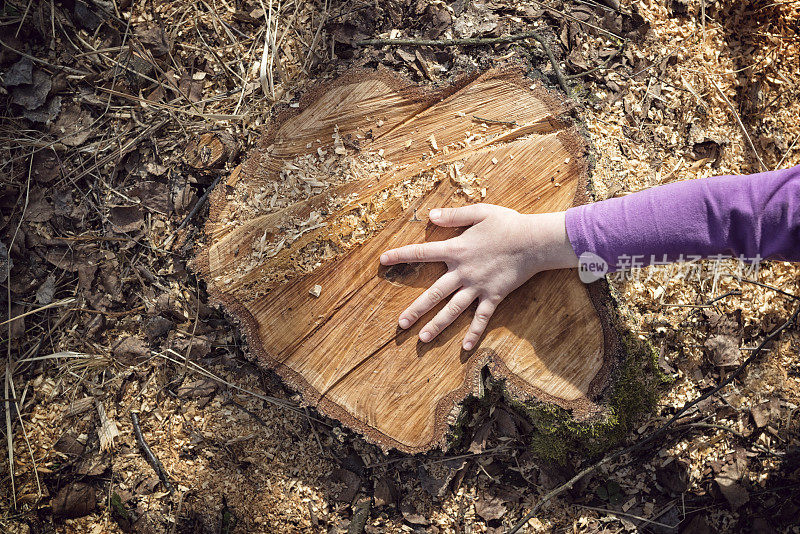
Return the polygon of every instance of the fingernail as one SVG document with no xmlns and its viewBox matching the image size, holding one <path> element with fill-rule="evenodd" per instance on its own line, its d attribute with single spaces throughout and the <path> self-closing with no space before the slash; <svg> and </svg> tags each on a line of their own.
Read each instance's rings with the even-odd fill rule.
<svg viewBox="0 0 800 534">
<path fill-rule="evenodd" d="M 400 328 L 405 329 L 406 329 L 410 326 L 410 322 L 409 320 L 405 318 L 401 318 L 399 321 L 399 324 Z"/>
<path fill-rule="evenodd" d="M 430 332 L 424 331 L 419 334 L 420 339 L 424 342 L 428 342 L 431 340 L 432 336 Z"/>
<path fill-rule="evenodd" d="M 474 345 L 474 343 L 470 341 L 466 341 L 463 345 L 464 350 L 468 351 L 472 349 Z"/>
<path fill-rule="evenodd" d="M 380 258 L 380 262 L 384 265 L 387 261 L 388 263 L 388 255 L 386 254 L 381 254 Z"/>
<path fill-rule="evenodd" d="M 439 209 L 432 209 L 429 214 L 430 219 L 433 220 L 438 219 L 441 215 L 441 210 Z"/>
</svg>

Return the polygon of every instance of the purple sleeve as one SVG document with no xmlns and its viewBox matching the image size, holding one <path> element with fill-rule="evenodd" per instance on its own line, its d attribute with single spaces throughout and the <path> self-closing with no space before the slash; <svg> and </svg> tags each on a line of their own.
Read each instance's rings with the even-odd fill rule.
<svg viewBox="0 0 800 534">
<path fill-rule="evenodd" d="M 571 208 L 566 211 L 567 234 L 577 256 L 590 251 L 608 262 L 610 272 L 631 266 L 631 258 L 637 258 L 638 265 L 719 255 L 742 257 L 747 260 L 772 258 L 800 262 L 800 166 L 788 169 L 743 176 L 726 176 L 682 181 L 655 187 L 625 196 Z"/>
</svg>

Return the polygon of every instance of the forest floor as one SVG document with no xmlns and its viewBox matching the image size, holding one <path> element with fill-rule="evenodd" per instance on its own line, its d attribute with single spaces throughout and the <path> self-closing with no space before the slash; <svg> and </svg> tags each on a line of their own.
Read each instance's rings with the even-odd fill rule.
<svg viewBox="0 0 800 534">
<path fill-rule="evenodd" d="M 564 465 L 538 460 L 527 451 L 528 427 L 493 396 L 474 406 L 464 449 L 413 456 L 383 452 L 328 418 L 299 407 L 297 395 L 244 357 L 241 338 L 186 266 L 202 233 L 204 192 L 240 162 L 276 111 L 295 104 L 309 84 L 352 67 L 389 68 L 421 84 L 444 84 L 464 73 L 505 61 L 517 61 L 558 87 L 553 67 L 536 41 L 456 47 L 358 46 L 357 41 L 371 37 L 482 38 L 540 29 L 566 78 L 596 155 L 593 179 L 598 200 L 677 180 L 800 165 L 800 3 L 796 0 L 608 0 L 476 1 L 408 0 L 332 2 L 237 0 L 68 0 L 45 2 L 13 0 L 0 7 L 0 97 L 5 102 L 0 123 L 0 271 L 4 392 L 0 412 L 4 461 L 0 465 L 0 529 L 4 532 L 359 532 L 357 517 L 367 515 L 364 532 L 503 532 L 590 459 L 569 457 Z M 608 464 L 544 506 L 523 528 L 523 532 L 797 532 L 800 507 L 800 330 L 792 324 L 727 387 L 683 415 L 658 442 Z M 634 271 L 628 279 L 613 281 L 635 319 L 634 330 L 660 350 L 660 369 L 675 379 L 665 388 L 657 410 L 630 432 L 623 444 L 631 444 L 727 376 L 799 304 L 800 274 L 794 265 L 771 261 L 738 273 L 735 261 L 692 263 L 692 270 L 658 267 Z M 198 160 L 191 144 L 206 131 L 230 136 L 239 150 L 228 150 L 215 167 Z M 131 412 L 137 413 L 141 436 L 161 463 L 168 482 L 161 480 L 138 445 Z M 267 28 L 277 37 L 266 58 L 273 86 L 264 88 L 258 78 Z"/>
</svg>

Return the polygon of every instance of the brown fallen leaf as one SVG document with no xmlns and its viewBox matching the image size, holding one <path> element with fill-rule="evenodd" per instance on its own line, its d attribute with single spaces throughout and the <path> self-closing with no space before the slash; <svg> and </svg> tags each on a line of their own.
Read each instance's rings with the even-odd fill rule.
<svg viewBox="0 0 800 534">
<path fill-rule="evenodd" d="M 470 445 L 468 451 L 471 453 L 477 454 L 483 452 L 486 448 L 489 435 L 494 421 L 490 418 L 486 418 L 477 425 Z"/>
<path fill-rule="evenodd" d="M 139 230 L 144 226 L 144 212 L 140 206 L 116 206 L 109 209 L 109 221 L 111 222 L 113 230 L 118 233 L 127 233 Z"/>
<path fill-rule="evenodd" d="M 413 503 L 409 499 L 405 499 L 401 502 L 400 509 L 404 519 L 410 524 L 424 526 L 428 525 L 431 522 L 425 517 L 419 513 Z"/>
<path fill-rule="evenodd" d="M 769 423 L 771 418 L 779 412 L 779 401 L 776 399 L 771 399 L 761 403 L 750 408 L 750 414 L 757 428 L 763 428 Z"/>
<path fill-rule="evenodd" d="M 509 412 L 500 408 L 496 408 L 493 414 L 493 417 L 496 425 L 498 437 L 503 438 L 517 439 L 520 436 L 513 418 Z"/>
<path fill-rule="evenodd" d="M 83 455 L 85 448 L 83 444 L 78 441 L 75 437 L 70 434 L 63 434 L 53 446 L 54 450 L 68 456 L 72 456 L 79 457 Z"/>
<path fill-rule="evenodd" d="M 713 362 L 717 367 L 726 368 L 736 367 L 739 363 L 741 352 L 739 348 L 739 341 L 737 337 L 729 334 L 718 334 L 710 337 L 704 344 L 711 352 Z"/>
<path fill-rule="evenodd" d="M 83 110 L 79 104 L 74 104 L 62 110 L 57 120 L 52 125 L 50 129 L 59 139 L 59 141 L 65 145 L 73 147 L 83 144 L 92 135 L 93 131 L 91 127 L 92 123 L 92 118 L 88 111 Z"/>
<path fill-rule="evenodd" d="M 93 487 L 84 483 L 76 482 L 62 488 L 51 501 L 52 510 L 54 515 L 70 518 L 75 518 L 84 516 L 92 512 L 96 508 L 95 491 Z"/>
<path fill-rule="evenodd" d="M 362 480 L 360 476 L 349 470 L 336 467 L 328 478 L 329 481 L 332 485 L 332 498 L 337 501 L 351 503 L 361 488 Z"/>
<path fill-rule="evenodd" d="M 374 503 L 376 507 L 396 505 L 397 499 L 397 489 L 393 481 L 387 477 L 383 476 L 375 480 L 374 485 L 374 490 L 373 494 L 374 498 Z"/>
<path fill-rule="evenodd" d="M 156 24 L 149 24 L 151 25 L 137 27 L 135 33 L 138 40 L 143 46 L 151 52 L 154 57 L 164 56 L 170 51 L 171 47 L 167 34 L 161 26 Z"/>
<path fill-rule="evenodd" d="M 719 476 L 714 479 L 720 491 L 728 502 L 732 510 L 735 511 L 749 501 L 749 493 L 740 483 L 725 476 Z"/>
<path fill-rule="evenodd" d="M 136 184 L 129 192 L 131 197 L 138 198 L 141 202 L 142 207 L 168 215 L 172 212 L 172 201 L 166 184 L 154 181 L 144 181 Z"/>
<path fill-rule="evenodd" d="M 656 470 L 656 481 L 662 486 L 674 494 L 681 494 L 688 490 L 689 484 L 689 463 L 682 459 L 673 461 L 666 465 Z"/>
<path fill-rule="evenodd" d="M 218 386 L 217 382 L 206 378 L 203 378 L 184 384 L 178 389 L 178 396 L 182 398 L 189 398 L 208 397 L 214 395 L 217 390 Z"/>
<path fill-rule="evenodd" d="M 506 512 L 506 506 L 501 498 L 491 495 L 482 494 L 476 499 L 475 506 L 475 513 L 485 521 L 489 522 L 490 521 L 502 519 Z"/>
<path fill-rule="evenodd" d="M 106 472 L 110 468 L 111 464 L 110 459 L 107 455 L 94 453 L 82 458 L 75 468 L 74 472 L 79 475 L 86 476 L 99 476 Z"/>
<path fill-rule="evenodd" d="M 55 276 L 51 273 L 39 287 L 36 292 L 36 300 L 37 304 L 44 305 L 50 304 L 53 301 L 55 293 Z"/>
<path fill-rule="evenodd" d="M 144 331 L 150 341 L 153 341 L 164 336 L 174 327 L 174 322 L 160 315 L 158 315 L 147 320 L 144 325 Z"/>
<path fill-rule="evenodd" d="M 12 103 L 17 104 L 23 107 L 27 110 L 35 110 L 44 105 L 50 92 L 52 85 L 51 77 L 43 71 L 35 70 L 33 73 L 33 82 L 29 84 L 23 84 L 15 86 L 11 92 L 12 98 Z"/>
<path fill-rule="evenodd" d="M 62 98 L 59 96 L 54 96 L 48 100 L 46 104 L 32 110 L 25 109 L 22 114 L 27 119 L 33 122 L 36 122 L 48 124 L 57 118 L 61 110 L 62 104 Z"/>
<path fill-rule="evenodd" d="M 2 77 L 2 84 L 6 87 L 10 87 L 28 84 L 33 84 L 33 63 L 30 59 L 23 57 L 11 66 Z"/>
<path fill-rule="evenodd" d="M 52 205 L 44 198 L 40 198 L 31 203 L 25 213 L 25 219 L 30 222 L 46 222 L 50 220 L 54 213 Z"/>
<path fill-rule="evenodd" d="M 130 336 L 122 339 L 113 347 L 112 351 L 115 357 L 125 360 L 133 360 L 148 357 L 150 352 L 148 345 L 138 337 Z"/>
</svg>

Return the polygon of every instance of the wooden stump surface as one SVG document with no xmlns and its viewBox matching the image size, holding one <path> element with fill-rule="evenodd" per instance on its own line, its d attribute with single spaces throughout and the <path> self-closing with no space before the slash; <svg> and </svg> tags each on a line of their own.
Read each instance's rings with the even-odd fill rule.
<svg viewBox="0 0 800 534">
<path fill-rule="evenodd" d="M 603 388 L 610 361 L 604 342 L 604 327 L 586 288 L 573 270 L 549 271 L 536 276 L 501 302 L 477 348 L 465 353 L 460 345 L 474 311 L 474 305 L 429 345 L 418 342 L 417 333 L 440 305 L 405 332 L 396 327 L 399 313 L 447 269 L 442 263 L 380 267 L 379 253 L 405 244 L 451 238 L 462 229 L 434 227 L 426 216 L 431 208 L 459 206 L 478 201 L 498 204 L 528 213 L 558 211 L 584 201 L 588 177 L 585 142 L 561 117 L 567 109 L 558 98 L 514 69 L 485 72 L 438 91 L 420 88 L 388 74 L 353 72 L 308 93 L 297 109 L 286 113 L 269 128 L 259 146 L 212 194 L 206 239 L 194 264 L 214 297 L 240 322 L 254 357 L 300 391 L 304 401 L 364 434 L 371 442 L 409 452 L 423 451 L 445 443 L 447 430 L 466 395 L 476 392 L 480 369 L 486 364 L 496 377 L 505 379 L 510 393 L 521 400 L 549 401 L 584 415 L 592 411 L 596 397 Z"/>
</svg>

